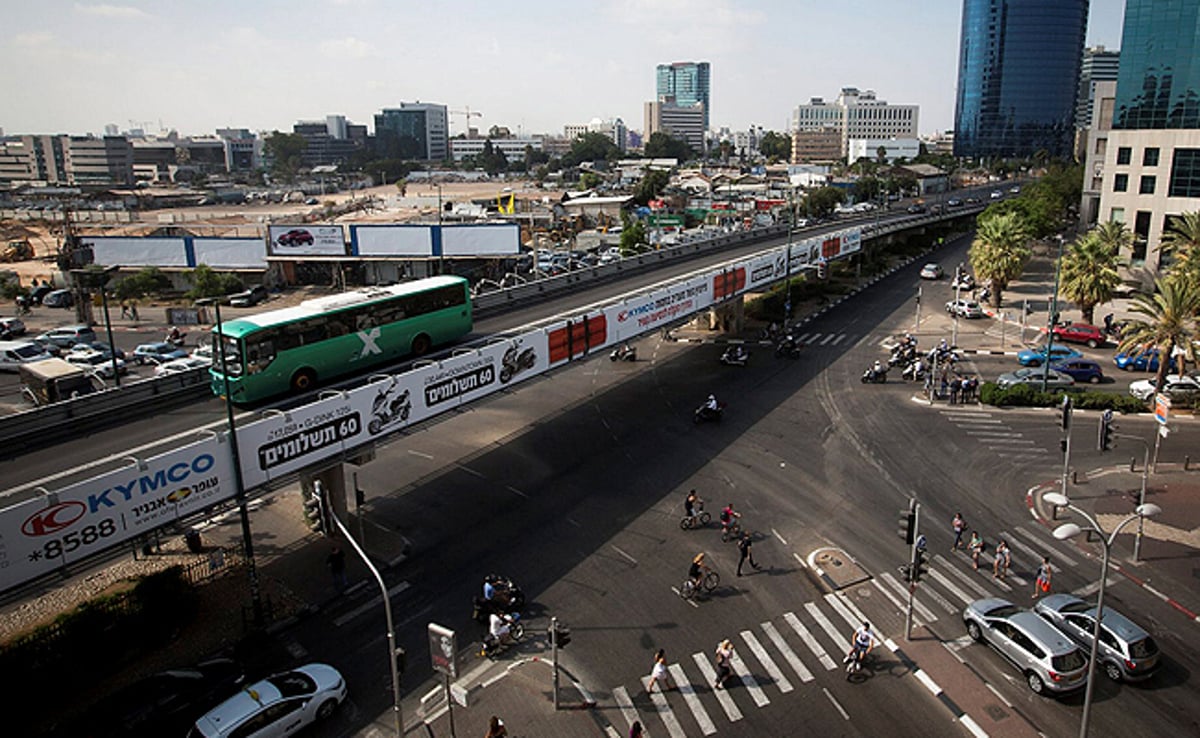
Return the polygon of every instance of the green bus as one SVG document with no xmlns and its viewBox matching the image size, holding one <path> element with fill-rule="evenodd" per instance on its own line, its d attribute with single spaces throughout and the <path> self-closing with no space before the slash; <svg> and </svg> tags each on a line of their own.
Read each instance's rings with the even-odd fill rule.
<svg viewBox="0 0 1200 738">
<path fill-rule="evenodd" d="M 304 392 L 319 382 L 413 355 L 422 356 L 433 347 L 455 341 L 472 330 L 472 309 L 468 281 L 459 277 L 441 276 L 385 287 L 371 287 L 304 301 L 300 305 L 230 320 L 213 329 L 213 365 L 210 370 L 212 391 L 224 397 L 227 377 L 230 399 L 239 405 L 290 392 Z M 226 373 L 222 373 L 219 342 L 224 340 Z"/>
</svg>

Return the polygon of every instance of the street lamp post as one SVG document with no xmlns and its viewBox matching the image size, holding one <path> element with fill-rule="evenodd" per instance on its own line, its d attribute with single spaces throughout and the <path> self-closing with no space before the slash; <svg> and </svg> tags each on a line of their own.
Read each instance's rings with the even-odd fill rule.
<svg viewBox="0 0 1200 738">
<path fill-rule="evenodd" d="M 235 497 L 238 505 L 251 594 L 254 623 L 256 627 L 262 627 L 264 617 L 260 587 L 256 566 L 243 477 L 241 469 L 239 447 L 236 432 L 236 427 L 230 390 L 226 344 L 222 332 L 222 322 L 220 308 L 221 298 L 206 298 L 195 301 L 197 305 L 215 307 L 216 339 L 223 383 L 223 391 L 227 420 L 227 434 L 229 439 L 235 486 Z"/>
<path fill-rule="evenodd" d="M 1087 738 L 1089 726 L 1096 664 L 1103 611 L 1104 600 L 1111 548 L 1118 534 L 1124 526 L 1135 520 L 1139 520 L 1139 527 L 1143 518 L 1156 516 L 1161 513 L 1161 507 L 1152 503 L 1143 503 L 1138 505 L 1134 513 L 1121 520 L 1107 537 L 1097 521 L 1086 512 L 1072 504 L 1066 496 L 1060 493 L 1047 493 L 1042 497 L 1046 502 L 1057 507 L 1066 507 L 1082 517 L 1088 523 L 1088 527 L 1082 527 L 1075 523 L 1065 523 L 1054 530 L 1053 535 L 1060 540 L 1066 540 L 1077 536 L 1083 531 L 1091 531 L 1097 534 L 1102 545 L 1102 564 L 1087 675 L 1087 682 L 1080 729 L 1080 738 Z"/>
</svg>

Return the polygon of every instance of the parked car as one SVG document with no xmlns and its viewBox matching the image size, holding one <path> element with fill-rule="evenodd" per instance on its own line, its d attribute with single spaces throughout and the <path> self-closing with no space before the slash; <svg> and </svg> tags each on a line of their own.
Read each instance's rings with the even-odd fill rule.
<svg viewBox="0 0 1200 738">
<path fill-rule="evenodd" d="M 260 285 L 256 285 L 242 292 L 236 293 L 230 296 L 230 305 L 234 307 L 250 307 L 266 301 L 269 297 L 269 293 L 266 287 Z"/>
<path fill-rule="evenodd" d="M 138 345 L 131 354 L 133 360 L 140 364 L 160 364 L 171 360 L 183 358 L 188 355 L 185 350 L 167 342 L 158 342 Z"/>
<path fill-rule="evenodd" d="M 1047 353 L 1051 363 L 1058 363 L 1069 359 L 1082 358 L 1081 353 L 1066 346 L 1056 344 L 1048 349 L 1046 345 L 1039 346 L 1032 349 L 1019 350 L 1017 357 L 1019 362 L 1022 366 L 1037 367 L 1047 360 Z"/>
<path fill-rule="evenodd" d="M 948 208 L 954 208 L 963 206 L 963 200 L 956 198 L 951 198 L 947 200 L 946 204 Z"/>
<path fill-rule="evenodd" d="M 985 314 L 980 304 L 972 300 L 960 299 L 951 301 L 946 303 L 946 309 L 949 314 L 969 319 L 982 318 Z"/>
<path fill-rule="evenodd" d="M 188 738 L 217 738 L 290 735 L 318 721 L 329 718 L 347 696 L 346 684 L 341 674 L 332 666 L 315 663 L 298 667 L 294 670 L 269 677 L 244 688 L 197 719 L 188 734 Z"/>
<path fill-rule="evenodd" d="M 63 289 L 49 291 L 41 298 L 41 304 L 46 307 L 69 308 L 74 307 L 74 297 L 71 290 Z"/>
<path fill-rule="evenodd" d="M 197 718 L 225 699 L 241 685 L 245 678 L 242 666 L 231 659 L 219 658 L 203 662 L 188 668 L 172 669 L 143 678 L 109 696 L 89 719 L 89 736 L 94 729 L 100 737 L 145 738 L 184 734 Z"/>
<path fill-rule="evenodd" d="M 154 376 L 160 376 L 182 373 L 198 368 L 211 366 L 211 362 L 209 358 L 192 355 L 185 357 L 164 362 L 155 367 Z"/>
<path fill-rule="evenodd" d="M 912 214 L 918 214 L 923 213 L 927 210 L 923 205 L 917 204 L 913 204 L 906 207 L 906 212 Z"/>
<path fill-rule="evenodd" d="M 1002 388 L 1009 388 L 1021 384 L 1027 384 L 1039 389 L 1045 375 L 1047 389 L 1054 389 L 1071 388 L 1075 383 L 1071 376 L 1041 367 L 1029 367 L 1020 369 L 1010 373 L 1001 374 L 997 379 L 997 385 Z"/>
<path fill-rule="evenodd" d="M 113 363 L 114 359 L 98 351 L 90 350 L 78 351 L 72 350 L 64 353 L 63 358 L 70 363 L 96 373 L 103 378 L 112 379 L 114 375 Z M 116 365 L 116 373 L 123 376 L 129 372 L 126 362 L 121 359 L 115 359 Z"/>
<path fill-rule="evenodd" d="M 1069 376 L 1076 382 L 1086 382 L 1094 384 L 1100 383 L 1104 378 L 1101 367 L 1096 361 L 1084 358 L 1074 358 L 1050 364 L 1053 370 Z"/>
<path fill-rule="evenodd" d="M 1193 399 L 1200 395 L 1200 382 L 1195 377 L 1188 375 L 1173 375 L 1164 376 L 1163 391 L 1171 400 Z M 1129 387 L 1129 393 L 1136 398 L 1143 400 L 1150 400 L 1155 394 L 1155 379 L 1144 379 L 1132 382 Z"/>
<path fill-rule="evenodd" d="M 288 247 L 294 247 L 302 245 L 312 245 L 315 239 L 307 229 L 292 229 L 276 238 L 278 245 Z"/>
<path fill-rule="evenodd" d="M 0 341 L 0 371 L 17 372 L 19 365 L 51 358 L 51 354 L 40 345 L 30 341 Z"/>
<path fill-rule="evenodd" d="M 60 349 L 69 349 L 77 343 L 91 343 L 96 341 L 97 337 L 93 329 L 89 326 L 80 324 L 56 328 L 38 335 L 35 340 L 41 343 L 52 345 Z"/>
<path fill-rule="evenodd" d="M 23 321 L 16 317 L 0 317 L 0 335 L 6 334 L 10 337 L 15 337 L 23 335 L 28 331 Z"/>
<path fill-rule="evenodd" d="M 1067 325 L 1056 325 L 1052 330 L 1055 339 L 1066 342 L 1084 344 L 1091 348 L 1096 348 L 1106 343 L 1106 337 L 1102 329 L 1096 326 L 1083 323 L 1072 323 Z"/>
<path fill-rule="evenodd" d="M 1147 631 L 1107 605 L 1101 619 L 1101 637 L 1097 651 L 1098 667 L 1103 667 L 1105 674 L 1113 681 L 1135 681 L 1149 678 L 1161 664 L 1158 645 Z M 1090 651 L 1096 620 L 1096 607 L 1071 594 L 1052 594 L 1044 597 L 1033 606 L 1035 612 L 1073 640 Z"/>
<path fill-rule="evenodd" d="M 919 276 L 923 279 L 929 279 L 936 280 L 941 278 L 944 274 L 942 267 L 936 263 L 928 263 L 922 267 Z"/>
<path fill-rule="evenodd" d="M 1159 351 L 1155 349 L 1148 349 L 1136 354 L 1119 353 L 1113 358 L 1117 367 L 1126 371 L 1142 371 L 1157 372 L 1159 367 Z M 1172 360 L 1170 369 L 1175 368 Z"/>
<path fill-rule="evenodd" d="M 98 351 L 107 357 L 111 355 L 112 349 L 109 344 L 101 341 L 96 341 L 88 343 L 78 343 L 71 347 L 70 351 Z M 124 350 L 117 348 L 115 352 L 117 357 L 123 360 L 127 358 Z"/>
<path fill-rule="evenodd" d="M 993 190 L 990 194 L 990 199 L 999 199 L 1003 197 L 1003 192 L 999 190 Z"/>
<path fill-rule="evenodd" d="M 978 642 L 986 642 L 1015 666 L 1022 674 L 1028 687 L 1037 694 L 1048 692 L 1065 693 L 1085 686 L 1087 678 L 1087 658 L 1073 641 L 1033 611 L 1024 610 L 1005 600 L 997 598 L 987 598 L 971 602 L 963 611 L 963 618 L 969 637 Z"/>
</svg>

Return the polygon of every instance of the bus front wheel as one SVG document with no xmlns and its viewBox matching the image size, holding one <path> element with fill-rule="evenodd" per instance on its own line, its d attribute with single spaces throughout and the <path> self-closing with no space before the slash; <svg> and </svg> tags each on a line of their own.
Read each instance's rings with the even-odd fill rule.
<svg viewBox="0 0 1200 738">
<path fill-rule="evenodd" d="M 420 334 L 413 339 L 411 350 L 413 355 L 418 356 L 422 356 L 429 352 L 432 344 L 428 335 Z"/>
<path fill-rule="evenodd" d="M 315 373 L 309 369 L 304 369 L 295 373 L 291 380 L 291 386 L 294 391 L 301 392 L 306 391 L 312 388 L 316 380 Z"/>
</svg>

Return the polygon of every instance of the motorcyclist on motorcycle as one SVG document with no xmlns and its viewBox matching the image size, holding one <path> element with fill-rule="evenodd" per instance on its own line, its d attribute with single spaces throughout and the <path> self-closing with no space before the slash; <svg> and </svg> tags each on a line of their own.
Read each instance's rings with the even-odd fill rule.
<svg viewBox="0 0 1200 738">
<path fill-rule="evenodd" d="M 873 365 L 872 370 L 872 377 L 876 378 L 880 376 L 884 373 L 884 369 L 880 361 L 876 360 Z"/>
<path fill-rule="evenodd" d="M 733 360 L 738 361 L 745 360 L 748 354 L 742 345 L 739 344 L 732 347 L 731 354 Z"/>
<path fill-rule="evenodd" d="M 489 618 L 489 633 L 495 641 L 497 645 L 503 645 L 511 640 L 510 636 L 512 619 L 509 616 L 495 612 L 492 612 Z"/>
<path fill-rule="evenodd" d="M 167 337 L 168 342 L 177 345 L 182 344 L 184 335 L 177 326 L 173 326 Z"/>
<path fill-rule="evenodd" d="M 710 394 L 705 403 L 704 408 L 711 413 L 718 413 L 720 409 L 720 406 L 714 394 Z"/>
</svg>

